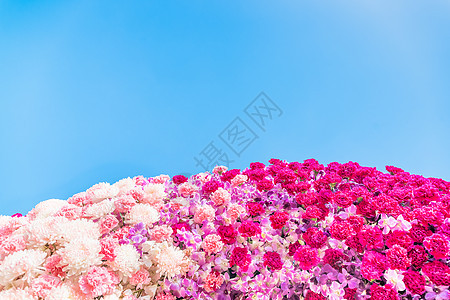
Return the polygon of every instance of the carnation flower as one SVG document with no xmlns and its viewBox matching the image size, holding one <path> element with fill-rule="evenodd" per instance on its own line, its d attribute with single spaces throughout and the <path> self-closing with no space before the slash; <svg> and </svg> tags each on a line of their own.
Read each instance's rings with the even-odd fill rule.
<svg viewBox="0 0 450 300">
<path fill-rule="evenodd" d="M 284 226 L 285 226 L 287 222 L 289 219 L 289 213 L 285 212 L 276 211 L 273 215 L 270 216 L 270 219 L 272 228 L 276 229 L 280 229 Z"/>
<path fill-rule="evenodd" d="M 434 234 L 430 236 L 425 238 L 423 243 L 425 247 L 429 252 L 432 255 L 437 259 L 445 259 L 449 257 L 450 255 L 450 247 L 449 238 L 442 234 Z"/>
<path fill-rule="evenodd" d="M 426 282 L 424 277 L 418 272 L 411 270 L 406 271 L 408 272 L 403 273 L 404 278 L 403 279 L 403 283 L 404 281 L 407 290 L 413 294 L 420 294 L 424 293 L 425 289 L 425 284 Z"/>
<path fill-rule="evenodd" d="M 300 246 L 297 250 L 294 255 L 294 260 L 298 262 L 300 268 L 304 270 L 308 270 L 312 268 L 318 264 L 320 260 L 318 256 L 318 252 L 317 249 L 309 247 L 310 246 Z"/>
<path fill-rule="evenodd" d="M 51 275 L 47 274 L 43 274 L 32 281 L 31 286 L 32 291 L 39 297 L 46 299 L 46 298 L 52 289 L 57 288 L 61 283 L 61 279 L 58 277 Z"/>
<path fill-rule="evenodd" d="M 249 221 L 244 221 L 239 228 L 239 231 L 244 238 L 252 237 L 258 234 L 261 234 L 261 228 L 259 224 L 255 222 Z"/>
<path fill-rule="evenodd" d="M 57 251 L 57 254 L 61 256 L 61 260 L 60 264 L 66 267 L 62 268 L 69 276 L 74 275 L 79 275 L 82 273 L 87 271 L 90 267 L 102 264 L 100 254 L 101 248 L 99 240 L 90 238 L 83 238 L 81 239 L 74 239 L 69 242 L 62 248 Z"/>
<path fill-rule="evenodd" d="M 361 267 L 361 273 L 365 279 L 370 280 L 379 279 L 386 268 L 386 258 L 383 254 L 373 251 L 367 251 L 364 255 Z"/>
<path fill-rule="evenodd" d="M 231 197 L 230 193 L 226 190 L 220 187 L 216 191 L 212 193 L 210 197 L 216 206 L 225 205 L 226 205 L 230 202 L 231 198 Z"/>
<path fill-rule="evenodd" d="M 376 300 L 398 300 L 399 296 L 397 292 L 392 286 L 388 284 L 384 286 L 381 286 L 376 283 L 373 283 L 370 289 L 371 295 L 371 299 Z"/>
<path fill-rule="evenodd" d="M 42 266 L 48 253 L 38 250 L 33 250 L 27 249 L 15 252 L 5 257 L 5 258 L 0 264 L 0 285 L 5 286 L 14 285 L 14 281 L 21 277 L 19 281 L 30 283 L 32 279 L 39 275 L 43 273 L 44 269 Z"/>
<path fill-rule="evenodd" d="M 228 206 L 226 213 L 231 220 L 233 224 L 240 216 L 241 218 L 245 216 L 245 208 L 242 206 L 236 203 L 229 203 Z"/>
<path fill-rule="evenodd" d="M 215 234 L 209 234 L 209 235 L 205 237 L 202 244 L 202 248 L 204 249 L 207 254 L 213 254 L 217 253 L 223 249 L 224 244 L 221 240 L 221 237 Z"/>
<path fill-rule="evenodd" d="M 84 217 L 90 217 L 94 219 L 97 219 L 105 216 L 111 213 L 115 210 L 115 206 L 114 201 L 107 199 L 109 200 L 104 200 L 100 202 L 87 206 L 84 211 Z"/>
<path fill-rule="evenodd" d="M 164 184 L 158 183 L 153 183 L 145 185 L 144 190 L 144 196 L 142 200 L 142 203 L 148 204 L 153 207 L 157 210 L 159 211 L 161 208 L 163 204 L 163 200 L 166 195 L 165 191 L 165 187 Z"/>
<path fill-rule="evenodd" d="M 226 225 L 228 226 L 222 225 L 218 227 L 217 231 L 221 238 L 224 243 L 230 245 L 235 243 L 236 241 L 237 232 L 232 225 Z"/>
<path fill-rule="evenodd" d="M 269 267 L 273 270 L 281 270 L 283 265 L 280 254 L 276 252 L 270 251 L 272 252 L 266 252 L 263 257 L 264 265 L 265 266 Z"/>
<path fill-rule="evenodd" d="M 111 186 L 110 184 L 105 182 L 101 182 L 101 183 L 96 184 L 90 188 L 86 191 L 89 195 L 90 193 L 92 203 L 96 203 L 108 198 L 112 198 L 116 196 L 119 192 L 119 188 L 116 186 Z"/>
<path fill-rule="evenodd" d="M 189 262 L 184 253 L 179 249 L 169 245 L 165 242 L 163 242 L 160 252 L 156 255 L 155 259 L 157 263 L 157 272 L 162 276 L 166 275 L 169 278 L 180 275 L 184 275 L 187 271 L 189 264 Z"/>
<path fill-rule="evenodd" d="M 407 250 L 404 248 L 398 245 L 394 245 L 394 246 L 386 251 L 387 261 L 388 266 L 390 269 L 394 269 L 405 270 L 411 265 L 411 260 L 407 255 Z"/>
<path fill-rule="evenodd" d="M 210 293 L 215 291 L 219 289 L 221 286 L 224 280 L 222 275 L 217 271 L 214 270 L 209 273 L 208 274 L 204 279 L 205 285 L 204 283 L 204 288 L 206 292 Z"/>
<path fill-rule="evenodd" d="M 201 206 L 197 207 L 194 217 L 194 221 L 200 224 L 204 222 L 202 221 L 208 220 L 206 221 L 212 222 L 215 218 L 215 209 L 209 205 L 203 205 L 205 206 Z"/>
<path fill-rule="evenodd" d="M 249 215 L 253 216 L 257 216 L 262 215 L 265 211 L 264 207 L 259 203 L 257 202 L 247 202 L 246 207 L 249 214 Z"/>
<path fill-rule="evenodd" d="M 130 276 L 137 271 L 138 271 L 141 266 L 141 262 L 139 261 L 140 255 L 137 250 L 133 245 L 129 244 L 122 244 L 117 247 L 114 252 L 115 256 L 114 261 L 110 264 L 114 269 L 119 271 L 126 276 Z"/>
<path fill-rule="evenodd" d="M 160 218 L 160 214 L 159 213 L 155 208 L 148 204 L 137 204 L 132 207 L 130 211 L 126 216 L 126 220 L 128 224 L 136 224 L 142 222 L 148 227 L 152 227 L 154 223 L 158 222 Z"/>
<path fill-rule="evenodd" d="M 324 232 L 320 230 L 316 227 L 309 227 L 306 232 L 302 234 L 302 238 L 303 238 L 306 244 L 314 248 L 319 248 L 323 247 L 326 243 L 327 239 L 327 237 Z"/>
<path fill-rule="evenodd" d="M 248 252 L 247 248 L 243 247 L 235 247 L 231 255 L 229 263 L 230 267 L 234 266 L 235 265 L 239 266 L 244 273 L 248 270 L 248 267 L 251 262 L 251 257 Z"/>
<path fill-rule="evenodd" d="M 95 267 L 90 268 L 86 275 L 80 277 L 79 281 L 79 285 L 81 290 L 87 297 L 91 298 L 109 294 L 113 292 L 115 287 L 120 281 L 116 274 L 115 274 L 104 267 Z"/>
</svg>

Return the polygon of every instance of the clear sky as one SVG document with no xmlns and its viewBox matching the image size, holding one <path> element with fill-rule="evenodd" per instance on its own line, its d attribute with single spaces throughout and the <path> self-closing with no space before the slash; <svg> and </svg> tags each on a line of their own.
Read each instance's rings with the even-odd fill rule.
<svg viewBox="0 0 450 300">
<path fill-rule="evenodd" d="M 51 198 L 65 199 L 101 181 L 114 182 L 124 177 L 187 174 L 205 170 L 194 158 L 213 154 L 211 144 L 231 161 L 230 168 L 245 168 L 252 161 L 266 162 L 272 157 L 294 161 L 315 158 L 322 163 L 356 161 L 362 165 L 384 169 L 384 165 L 394 165 L 416 174 L 450 180 L 450 2 L 442 0 L 430 1 L 403 0 L 395 1 L 311 0 L 273 1 L 257 0 L 235 1 L 156 1 L 144 0 L 122 1 L 35 1 L 1 0 L 0 9 L 0 214 L 26 213 L 39 202 Z M 256 106 L 265 117 L 265 125 L 260 127 L 245 113 Z M 251 103 L 263 91 L 271 100 L 264 100 L 278 110 L 266 110 L 260 97 Z"/>
</svg>

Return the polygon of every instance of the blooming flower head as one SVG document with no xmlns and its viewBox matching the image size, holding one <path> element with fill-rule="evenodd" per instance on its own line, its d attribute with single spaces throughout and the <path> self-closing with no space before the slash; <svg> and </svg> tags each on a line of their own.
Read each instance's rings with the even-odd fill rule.
<svg viewBox="0 0 450 300">
<path fill-rule="evenodd" d="M 209 235 L 205 237 L 202 244 L 202 248 L 204 249 L 207 254 L 213 254 L 217 253 L 223 249 L 224 244 L 221 240 L 221 236 L 214 234 L 209 234 Z"/>
<path fill-rule="evenodd" d="M 387 284 L 389 284 L 398 291 L 403 291 L 406 289 L 405 285 L 403 281 L 404 275 L 402 275 L 399 271 L 390 269 L 386 270 L 384 276 L 385 277 Z"/>
<path fill-rule="evenodd" d="M 317 249 L 312 248 L 308 246 L 300 246 L 297 250 L 294 255 L 294 260 L 298 262 L 300 268 L 304 270 L 308 270 L 312 268 L 318 264 L 320 260 L 318 256 L 318 252 Z"/>
<path fill-rule="evenodd" d="M 249 253 L 248 254 L 248 249 L 243 247 L 235 247 L 232 252 L 230 259 L 230 267 L 231 267 L 235 265 L 239 266 L 243 272 L 246 272 L 251 261 L 251 257 Z"/>
<path fill-rule="evenodd" d="M 213 292 L 220 288 L 224 280 L 223 277 L 218 271 L 214 270 L 215 271 L 212 271 L 205 277 L 204 282 L 205 282 L 204 287 L 205 291 L 209 293 L 212 292 Z"/>
<path fill-rule="evenodd" d="M 272 252 L 266 252 L 263 257 L 264 265 L 265 266 L 269 267 L 273 270 L 281 270 L 283 265 L 280 254 L 276 252 L 270 251 Z"/>
<path fill-rule="evenodd" d="M 270 219 L 272 228 L 276 229 L 280 229 L 284 226 L 285 226 L 287 222 L 289 219 L 289 213 L 285 212 L 277 211 L 272 215 L 271 214 Z"/>
<path fill-rule="evenodd" d="M 91 298 L 96 297 L 103 295 L 111 294 L 114 290 L 115 286 L 119 283 L 119 279 L 116 274 L 115 274 L 104 267 L 98 267 L 94 266 L 84 275 L 79 279 L 79 285 L 82 291 L 86 296 Z"/>
</svg>

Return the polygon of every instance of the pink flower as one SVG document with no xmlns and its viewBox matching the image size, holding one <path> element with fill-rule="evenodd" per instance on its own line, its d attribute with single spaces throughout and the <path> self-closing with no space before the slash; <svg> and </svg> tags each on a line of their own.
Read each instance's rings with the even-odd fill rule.
<svg viewBox="0 0 450 300">
<path fill-rule="evenodd" d="M 432 255 L 437 259 L 447 259 L 450 254 L 450 249 L 448 237 L 442 234 L 434 234 L 424 239 L 423 243 L 425 247 L 429 252 Z"/>
<path fill-rule="evenodd" d="M 82 214 L 82 208 L 78 206 L 74 205 L 68 205 L 63 207 L 54 215 L 57 216 L 62 216 L 70 220 L 74 220 L 80 218 Z"/>
<path fill-rule="evenodd" d="M 251 262 L 251 257 L 248 252 L 247 248 L 239 247 L 235 247 L 232 252 L 229 262 L 230 267 L 234 266 L 235 265 L 239 266 L 243 272 L 246 272 Z"/>
<path fill-rule="evenodd" d="M 320 230 L 316 227 L 309 227 L 306 232 L 302 234 L 302 238 L 303 238 L 306 244 L 314 248 L 319 248 L 323 247 L 326 243 L 327 239 L 327 237 L 324 232 Z"/>
<path fill-rule="evenodd" d="M 388 266 L 390 269 L 394 269 L 405 270 L 411 265 L 411 260 L 407 255 L 407 250 L 404 248 L 398 245 L 394 245 L 394 246 L 386 251 L 387 260 Z"/>
<path fill-rule="evenodd" d="M 149 232 L 151 239 L 159 243 L 164 241 L 165 240 L 166 240 L 172 235 L 173 231 L 174 230 L 170 227 L 166 225 L 162 225 L 160 226 L 156 226 Z"/>
<path fill-rule="evenodd" d="M 381 230 L 377 227 L 374 227 L 366 225 L 363 228 L 358 234 L 358 237 L 361 244 L 363 246 L 368 250 L 383 248 L 384 246 L 384 242 Z"/>
<path fill-rule="evenodd" d="M 280 229 L 284 226 L 286 225 L 286 224 L 289 219 L 289 213 L 282 211 L 276 211 L 272 216 L 271 214 L 270 219 L 272 228 L 276 229 Z"/>
<path fill-rule="evenodd" d="M 245 175 L 240 174 L 236 175 L 232 180 L 231 178 L 231 184 L 234 186 L 238 186 L 244 183 L 248 180 L 248 177 Z"/>
<path fill-rule="evenodd" d="M 259 224 L 255 222 L 249 221 L 244 221 L 239 228 L 239 231 L 244 238 L 252 237 L 258 234 L 261 234 L 261 228 Z"/>
<path fill-rule="evenodd" d="M 103 257 L 102 259 L 110 261 L 114 261 L 116 254 L 115 252 L 117 247 L 119 246 L 118 239 L 113 238 L 109 236 L 106 237 L 100 240 L 101 249 L 100 254 L 104 256 Z"/>
<path fill-rule="evenodd" d="M 37 296 L 45 299 L 48 295 L 50 291 L 54 288 L 58 287 L 61 283 L 61 279 L 58 277 L 52 275 L 44 274 L 39 277 L 33 280 L 31 286 L 31 287 L 33 291 Z"/>
<path fill-rule="evenodd" d="M 383 254 L 373 251 L 367 251 L 364 255 L 361 267 L 361 273 L 366 280 L 380 279 L 383 272 L 386 268 L 386 258 Z"/>
<path fill-rule="evenodd" d="M 198 206 L 194 215 L 194 221 L 199 224 L 203 223 L 204 220 L 211 222 L 215 219 L 215 209 L 209 205 L 205 205 L 203 206 Z"/>
<path fill-rule="evenodd" d="M 115 199 L 114 204 L 117 211 L 121 213 L 126 213 L 130 211 L 133 206 L 137 203 L 135 199 L 132 194 L 128 193 L 126 194 L 124 194 Z"/>
<path fill-rule="evenodd" d="M 210 197 L 216 206 L 225 205 L 226 205 L 230 202 L 231 198 L 231 197 L 230 193 L 226 190 L 220 187 L 216 191 L 212 193 Z"/>
<path fill-rule="evenodd" d="M 101 234 L 105 234 L 108 233 L 117 226 L 119 222 L 117 218 L 113 215 L 107 215 L 103 218 L 102 218 L 100 222 Z"/>
<path fill-rule="evenodd" d="M 142 268 L 141 269 L 134 273 L 130 278 L 130 284 L 134 285 L 139 289 L 141 289 L 143 285 L 146 285 L 150 283 L 151 281 L 150 274 L 146 269 Z"/>
<path fill-rule="evenodd" d="M 276 252 L 266 252 L 263 257 L 264 265 L 269 267 L 273 270 L 280 270 L 282 269 L 283 263 L 281 259 L 280 254 Z"/>
<path fill-rule="evenodd" d="M 160 183 L 158 184 L 164 183 L 170 180 L 170 176 L 162 174 L 158 176 L 152 178 L 152 183 Z"/>
<path fill-rule="evenodd" d="M 159 293 L 155 298 L 154 300 L 176 300 L 176 297 L 170 294 L 164 293 Z"/>
<path fill-rule="evenodd" d="M 193 185 L 187 182 L 183 183 L 178 186 L 178 190 L 181 196 L 187 198 L 193 195 L 198 189 Z"/>
<path fill-rule="evenodd" d="M 120 281 L 116 274 L 104 267 L 100 267 L 94 266 L 88 271 L 86 275 L 82 276 L 79 280 L 79 284 L 81 291 L 89 297 L 98 297 L 98 296 L 110 294 L 114 291 L 115 287 Z"/>
<path fill-rule="evenodd" d="M 62 259 L 62 257 L 61 256 L 57 254 L 53 254 L 47 258 L 45 264 L 44 262 L 44 267 L 48 273 L 54 276 L 58 276 L 63 277 L 65 276 L 65 272 L 63 270 L 63 266 L 59 265 Z"/>
<path fill-rule="evenodd" d="M 224 280 L 223 276 L 217 271 L 213 270 L 215 271 L 212 271 L 205 277 L 204 282 L 205 282 L 204 287 L 205 291 L 209 293 L 212 292 L 213 292 L 220 288 Z"/>
<path fill-rule="evenodd" d="M 232 203 L 228 205 L 227 211 L 226 213 L 227 215 L 231 220 L 233 224 L 238 218 L 243 216 L 244 214 L 245 216 L 245 208 L 242 206 L 236 203 Z"/>
<path fill-rule="evenodd" d="M 318 252 L 317 249 L 309 247 L 310 246 L 300 246 L 297 250 L 294 255 L 294 260 L 298 262 L 300 268 L 304 270 L 308 270 L 312 268 L 318 264 L 320 260 L 318 256 Z"/>
<path fill-rule="evenodd" d="M 207 254 L 213 254 L 217 253 L 221 251 L 224 245 L 224 244 L 221 240 L 221 236 L 214 234 L 209 234 L 209 235 L 205 237 L 202 244 L 202 248 L 204 249 Z"/>
</svg>

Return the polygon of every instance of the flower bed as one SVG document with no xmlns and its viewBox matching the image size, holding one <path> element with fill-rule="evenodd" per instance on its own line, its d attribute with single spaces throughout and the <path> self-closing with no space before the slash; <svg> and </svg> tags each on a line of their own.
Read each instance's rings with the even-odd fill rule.
<svg viewBox="0 0 450 300">
<path fill-rule="evenodd" d="M 254 162 L 244 171 L 218 166 L 212 171 L 194 175 L 190 177 L 161 175 L 153 178 L 136 177 L 123 179 L 113 184 L 101 183 L 71 197 L 67 201 L 52 199 L 40 203 L 25 216 L 0 216 L 0 299 L 166 299 L 438 299 L 449 299 L 450 271 L 450 183 L 440 179 L 412 175 L 396 167 L 386 167 L 388 174 L 351 162 L 343 164 L 331 163 L 326 167 L 312 159 L 299 163 L 271 159 L 268 166 Z"/>
</svg>

